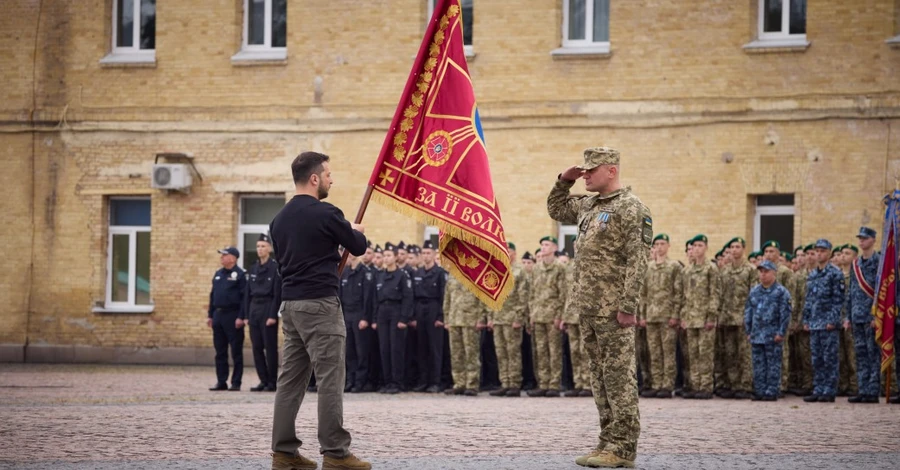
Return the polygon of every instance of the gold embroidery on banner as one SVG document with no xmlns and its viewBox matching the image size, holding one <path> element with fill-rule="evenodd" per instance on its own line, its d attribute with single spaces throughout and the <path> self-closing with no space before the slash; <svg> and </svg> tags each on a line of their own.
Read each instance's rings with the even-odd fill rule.
<svg viewBox="0 0 900 470">
<path fill-rule="evenodd" d="M 482 285 L 488 289 L 493 291 L 497 289 L 500 284 L 500 280 L 496 273 L 492 272 L 488 272 L 484 277 L 482 281 Z"/>
<path fill-rule="evenodd" d="M 458 247 L 454 245 L 453 251 L 460 265 L 467 267 L 471 269 L 475 269 L 479 267 L 480 263 L 474 255 L 468 256 L 464 253 L 460 251 Z"/>
</svg>

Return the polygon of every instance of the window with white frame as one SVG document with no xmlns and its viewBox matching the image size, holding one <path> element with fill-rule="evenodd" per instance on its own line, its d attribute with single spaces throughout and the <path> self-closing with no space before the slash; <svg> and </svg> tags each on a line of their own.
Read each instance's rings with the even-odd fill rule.
<svg viewBox="0 0 900 470">
<path fill-rule="evenodd" d="M 426 226 L 424 230 L 423 236 L 423 240 L 427 240 L 431 241 L 436 251 L 439 246 L 439 235 L 440 231 L 438 226 Z"/>
<path fill-rule="evenodd" d="M 570 257 L 574 257 L 574 249 L 575 243 L 578 233 L 578 227 L 575 225 L 567 225 L 559 224 L 558 230 L 559 250 L 567 253 Z"/>
<path fill-rule="evenodd" d="M 110 53 L 99 62 L 104 64 L 113 63 L 153 63 L 155 58 L 156 8 L 156 0 L 112 0 L 112 47 Z"/>
<path fill-rule="evenodd" d="M 462 13 L 462 20 L 464 47 L 467 55 L 471 56 L 473 52 L 473 16 L 474 12 L 473 5 L 473 0 L 461 0 L 460 2 Z M 433 15 L 435 5 L 436 6 L 437 0 L 427 0 L 428 9 L 427 10 L 427 16 L 429 21 Z"/>
<path fill-rule="evenodd" d="M 241 256 L 237 263 L 245 269 L 249 269 L 258 259 L 256 252 L 256 244 L 260 234 L 269 233 L 269 225 L 277 213 L 281 210 L 285 203 L 284 195 L 250 195 L 240 197 L 240 221 L 238 231 L 238 246 L 241 252 Z"/>
<path fill-rule="evenodd" d="M 563 48 L 592 48 L 609 50 L 610 0 L 563 0 L 563 37 L 562 44 Z"/>
<path fill-rule="evenodd" d="M 805 41 L 806 35 L 806 13 L 807 9 L 806 0 L 759 0 L 759 40 L 792 40 Z"/>
<path fill-rule="evenodd" d="M 287 5 L 287 0 L 243 0 L 243 30 L 242 51 L 233 58 L 237 60 L 246 59 L 256 60 L 260 59 L 281 60 L 286 59 Z"/>
<path fill-rule="evenodd" d="M 152 306 L 150 276 L 150 260 L 151 202 L 149 198 L 110 198 L 109 203 L 109 229 L 107 271 L 107 282 L 105 307 L 124 309 Z"/>
</svg>

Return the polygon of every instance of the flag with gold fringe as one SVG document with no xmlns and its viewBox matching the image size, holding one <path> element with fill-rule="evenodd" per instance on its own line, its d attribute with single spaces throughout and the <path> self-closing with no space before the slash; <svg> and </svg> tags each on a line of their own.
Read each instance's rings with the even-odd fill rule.
<svg viewBox="0 0 900 470">
<path fill-rule="evenodd" d="M 895 357 L 894 344 L 895 322 L 898 311 L 897 284 L 898 261 L 897 238 L 900 233 L 900 190 L 895 190 L 892 194 L 885 197 L 886 211 L 883 230 L 884 234 L 882 249 L 882 263 L 879 268 L 876 284 L 876 295 L 873 308 L 876 324 L 876 342 L 881 348 L 881 372 L 888 372 Z"/>
<path fill-rule="evenodd" d="M 440 249 L 443 267 L 456 277 L 492 309 L 499 309 L 511 290 L 514 282 L 510 272 L 510 261 L 497 201 L 495 197 L 480 118 L 465 58 L 462 27 L 463 23 L 459 0 L 440 0 L 436 6 L 370 180 L 373 198 L 380 203 L 429 225 L 437 225 L 440 230 Z"/>
</svg>

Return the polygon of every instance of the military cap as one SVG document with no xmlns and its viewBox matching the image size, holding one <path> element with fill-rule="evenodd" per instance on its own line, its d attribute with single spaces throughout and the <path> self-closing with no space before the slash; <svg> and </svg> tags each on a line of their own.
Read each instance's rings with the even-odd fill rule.
<svg viewBox="0 0 900 470">
<path fill-rule="evenodd" d="M 762 245 L 761 249 L 764 250 L 769 247 L 773 247 L 780 251 L 781 249 L 780 244 L 778 241 L 774 240 L 768 240 Z"/>
<path fill-rule="evenodd" d="M 723 256 L 724 252 L 724 250 L 720 250 L 715 253 L 715 258 L 719 258 Z"/>
<path fill-rule="evenodd" d="M 507 242 L 508 248 L 508 249 L 512 250 L 516 250 L 516 246 L 515 244 L 511 242 Z"/>
<path fill-rule="evenodd" d="M 809 244 L 805 246 L 804 247 L 804 251 L 811 251 L 815 249 L 815 244 L 813 243 L 814 244 Z"/>
<path fill-rule="evenodd" d="M 708 237 L 703 234 L 699 234 L 692 238 L 690 242 L 692 244 L 699 241 L 703 242 L 708 244 Z"/>
<path fill-rule="evenodd" d="M 228 254 L 234 256 L 235 258 L 239 258 L 240 257 L 240 253 L 238 249 L 233 246 L 229 246 L 222 249 L 218 250 L 217 250 L 219 254 Z"/>
<path fill-rule="evenodd" d="M 876 234 L 877 234 L 875 230 L 871 228 L 864 226 L 860 228 L 860 231 L 856 238 L 876 238 Z"/>
<path fill-rule="evenodd" d="M 788 255 L 788 253 L 782 250 L 779 252 L 780 256 L 781 256 L 786 258 Z"/>
<path fill-rule="evenodd" d="M 793 251 L 794 255 L 795 254 L 799 251 L 807 251 L 803 248 L 805 247 L 801 245 L 802 246 L 797 246 Z"/>
<path fill-rule="evenodd" d="M 419 254 L 420 252 L 418 246 L 414 245 L 408 245 L 407 249 L 410 254 Z"/>
<path fill-rule="evenodd" d="M 540 241 L 541 243 L 545 241 L 549 241 L 553 243 L 558 245 L 558 241 L 556 237 L 550 236 L 549 235 L 541 238 Z"/>
<path fill-rule="evenodd" d="M 786 261 L 793 261 L 794 257 L 795 256 L 791 254 L 787 254 L 785 257 Z"/>
<path fill-rule="evenodd" d="M 395 247 L 394 251 L 401 250 L 407 250 L 407 245 L 401 240 Z M 387 243 L 385 248 L 387 249 Z"/>
<path fill-rule="evenodd" d="M 534 259 L 531 253 L 526 251 L 522 257 L 523 260 L 532 260 Z"/>
<path fill-rule="evenodd" d="M 422 250 L 423 249 L 430 249 L 434 250 L 435 248 L 433 243 L 431 240 L 427 240 L 423 242 Z"/>
<path fill-rule="evenodd" d="M 655 236 L 652 241 L 654 243 L 658 240 L 663 240 L 667 242 L 671 241 L 668 235 L 664 233 L 660 233 Z"/>
<path fill-rule="evenodd" d="M 775 265 L 771 261 L 765 260 L 764 259 L 757 267 L 758 270 L 765 269 L 765 270 L 776 271 L 777 269 Z"/>
<path fill-rule="evenodd" d="M 828 249 L 828 250 L 832 249 L 832 244 L 826 239 L 820 239 L 816 241 L 814 245 L 816 249 L 821 248 Z"/>
<path fill-rule="evenodd" d="M 850 244 L 846 244 L 842 246 L 842 249 L 849 249 L 853 251 L 858 254 L 859 253 L 859 249 L 857 246 Z"/>
<path fill-rule="evenodd" d="M 620 160 L 620 156 L 617 150 L 607 147 L 592 147 L 594 148 L 589 148 L 584 151 L 584 164 L 576 167 L 581 170 L 590 170 L 603 165 L 619 165 Z"/>
<path fill-rule="evenodd" d="M 733 237 L 726 245 L 726 247 L 730 247 L 733 243 L 738 242 L 743 246 L 746 246 L 746 240 L 741 237 Z"/>
<path fill-rule="evenodd" d="M 384 251 L 390 251 L 396 254 L 399 249 L 399 245 L 395 245 L 390 242 L 386 242 L 384 247 Z"/>
<path fill-rule="evenodd" d="M 755 252 L 751 252 L 748 256 L 747 259 L 750 260 L 759 256 L 759 253 L 754 251 Z"/>
<path fill-rule="evenodd" d="M 367 248 L 373 248 L 372 242 L 371 240 L 367 240 Z"/>
<path fill-rule="evenodd" d="M 694 240 L 693 241 L 693 238 L 688 240 L 685 243 L 685 247 L 686 249 L 692 245 Z"/>
<path fill-rule="evenodd" d="M 376 244 L 375 248 L 374 249 L 374 253 L 383 253 L 383 250 L 381 246 Z"/>
<path fill-rule="evenodd" d="M 262 233 L 259 236 L 257 241 L 263 241 L 267 243 L 271 244 L 271 240 L 268 234 Z"/>
</svg>

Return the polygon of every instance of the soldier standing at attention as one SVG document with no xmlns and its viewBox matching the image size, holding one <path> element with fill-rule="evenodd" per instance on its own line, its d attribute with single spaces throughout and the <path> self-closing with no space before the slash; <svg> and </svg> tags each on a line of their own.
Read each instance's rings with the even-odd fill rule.
<svg viewBox="0 0 900 470">
<path fill-rule="evenodd" d="M 517 261 L 516 246 L 511 242 L 507 242 L 512 266 L 511 272 L 513 276 L 514 288 L 499 312 L 488 311 L 488 320 L 487 327 L 493 330 L 495 350 L 498 360 L 499 376 L 501 383 L 501 388 L 488 394 L 492 396 L 520 397 L 522 384 L 522 333 L 528 317 L 529 282 L 527 274 Z"/>
<path fill-rule="evenodd" d="M 455 395 L 478 396 L 481 366 L 480 357 L 480 329 L 485 326 L 486 308 L 476 296 L 467 289 L 457 280 L 451 276 L 447 281 L 446 290 L 444 294 L 443 307 L 446 317 L 445 328 L 449 331 L 452 373 L 455 387 L 444 392 L 449 395 Z"/>
<path fill-rule="evenodd" d="M 749 333 L 744 329 L 745 306 L 749 293 L 760 277 L 756 270 L 744 257 L 745 240 L 739 236 L 729 240 L 728 246 L 730 263 L 720 270 L 722 290 L 722 306 L 717 328 L 721 331 L 724 349 L 720 351 L 723 364 L 723 386 L 722 398 L 733 398 L 742 399 L 751 398 L 752 379 L 751 351 L 746 338 Z"/>
<path fill-rule="evenodd" d="M 687 331 L 688 358 L 690 365 L 692 392 L 682 394 L 684 398 L 712 399 L 715 332 L 715 324 L 718 313 L 720 298 L 720 285 L 717 270 L 705 257 L 708 241 L 705 235 L 699 234 L 692 239 L 693 264 L 685 268 L 683 279 L 683 302 L 680 314 L 682 327 Z"/>
<path fill-rule="evenodd" d="M 829 263 L 832 245 L 827 239 L 820 239 L 815 244 L 817 266 L 809 275 L 807 283 L 807 295 L 802 319 L 805 330 L 810 332 L 814 381 L 813 394 L 804 398 L 804 402 L 834 402 L 838 377 L 838 359 L 839 325 L 844 299 L 844 279 L 840 269 Z"/>
<path fill-rule="evenodd" d="M 853 324 L 849 319 L 850 312 L 846 309 L 846 298 L 845 305 L 841 312 L 842 326 L 839 337 L 839 371 L 838 396 L 856 395 L 858 391 L 855 349 L 854 344 L 854 337 L 852 331 Z M 851 267 L 857 258 L 858 248 L 853 245 L 847 244 L 840 247 L 840 262 L 838 266 L 843 272 L 845 283 L 845 296 L 849 294 L 852 275 Z"/>
<path fill-rule="evenodd" d="M 400 393 L 405 375 L 406 357 L 406 343 L 409 324 L 414 319 L 414 299 L 412 279 L 406 271 L 399 268 L 396 263 L 397 247 L 386 242 L 384 252 L 384 270 L 376 274 L 376 299 L 375 322 L 372 326 L 378 333 L 384 384 L 381 393 L 394 394 Z"/>
<path fill-rule="evenodd" d="M 376 271 L 383 271 L 383 250 L 380 245 L 376 245 L 373 250 L 373 254 L 372 263 Z"/>
<path fill-rule="evenodd" d="M 579 231 L 575 246 L 577 273 L 573 307 L 578 310 L 584 349 L 589 357 L 594 400 L 598 410 L 600 425 L 599 441 L 593 452 L 575 459 L 578 465 L 594 467 L 634 467 L 640 430 L 636 373 L 634 327 L 652 239 L 652 221 L 649 210 L 631 190 L 619 182 L 619 152 L 606 146 L 584 150 L 584 165 L 569 168 L 560 175 L 548 197 L 548 212 L 552 219 L 565 224 L 577 224 Z M 569 192 L 578 178 L 584 178 L 586 191 L 596 193 L 590 196 L 571 196 Z"/>
<path fill-rule="evenodd" d="M 790 268 L 786 267 L 783 261 L 784 257 L 781 250 L 780 243 L 774 240 L 769 240 L 763 244 L 763 258 L 770 261 L 777 267 L 776 276 L 777 282 L 790 291 L 793 289 L 793 273 Z M 782 344 L 783 353 L 782 374 L 782 390 L 786 390 L 790 371 L 790 366 L 789 362 L 790 354 L 790 343 L 789 339 Z"/>
<path fill-rule="evenodd" d="M 682 297 L 681 267 L 678 262 L 668 259 L 669 235 L 659 234 L 652 239 L 655 258 L 647 267 L 646 277 L 642 289 L 642 298 L 644 303 L 642 311 L 643 316 L 642 321 L 646 326 L 650 363 L 650 377 L 645 379 L 650 381 L 656 389 L 643 392 L 641 397 L 671 398 L 674 387 L 676 372 L 675 354 L 679 323 L 677 315 Z"/>
<path fill-rule="evenodd" d="M 747 339 L 752 346 L 754 401 L 776 401 L 780 391 L 782 356 L 780 349 L 784 341 L 790 319 L 791 299 L 787 290 L 776 281 L 776 266 L 766 259 L 758 267 L 760 284 L 753 288 L 745 302 L 744 315 L 744 329 Z"/>
<path fill-rule="evenodd" d="M 339 290 L 339 294 L 343 310 L 346 330 L 346 379 L 345 392 L 357 393 L 373 391 L 369 381 L 369 376 L 371 343 L 370 338 L 371 331 L 369 327 L 372 322 L 375 303 L 375 284 L 374 273 L 362 263 L 361 258 L 350 256 L 348 265 L 341 274 L 341 282 Z"/>
<path fill-rule="evenodd" d="M 245 271 L 235 264 L 241 253 L 234 247 L 227 247 L 218 251 L 222 268 L 216 271 L 212 283 L 209 302 L 207 325 L 213 332 L 217 384 L 208 390 L 219 391 L 224 390 L 239 391 L 241 387 L 243 364 L 243 346 L 246 315 L 244 298 L 246 286 Z M 229 371 L 228 352 L 230 346 L 234 368 L 231 377 L 231 389 L 228 388 L 226 383 Z"/>
<path fill-rule="evenodd" d="M 867 227 L 861 227 L 857 237 L 863 254 L 852 261 L 850 286 L 846 309 L 848 317 L 844 325 L 846 331 L 852 322 L 852 326 L 857 364 L 858 395 L 847 400 L 852 403 L 879 403 L 881 350 L 875 339 L 875 320 L 872 311 L 877 274 L 881 260 L 880 254 L 875 252 L 876 231 Z"/>
<path fill-rule="evenodd" d="M 565 305 L 560 327 L 561 331 L 565 331 L 568 335 L 571 365 L 573 380 L 573 389 L 565 392 L 565 397 L 584 397 L 591 396 L 590 374 L 583 347 L 583 343 L 578 315 L 578 311 L 573 307 L 576 270 L 576 261 L 571 260 L 565 265 L 565 283 L 568 289 L 565 301 Z"/>
<path fill-rule="evenodd" d="M 562 370 L 562 335 L 560 329 L 561 318 L 565 307 L 565 300 L 567 288 L 565 282 L 565 268 L 555 260 L 555 253 L 558 248 L 556 237 L 546 236 L 541 239 L 541 253 L 540 260 L 532 271 L 532 287 L 529 307 L 531 326 L 534 332 L 534 359 L 536 363 L 536 373 L 538 380 L 538 388 L 527 393 L 531 397 L 558 397 Z"/>
<path fill-rule="evenodd" d="M 250 269 L 248 273 L 247 291 L 245 297 L 247 304 L 245 310 L 248 314 L 254 363 L 260 383 L 249 390 L 253 392 L 266 391 L 275 392 L 276 388 L 279 361 L 278 352 L 278 313 L 281 302 L 281 280 L 276 261 L 269 258 L 272 250 L 270 237 L 266 234 L 260 234 L 256 247 L 258 259 Z"/>
<path fill-rule="evenodd" d="M 448 274 L 445 270 L 435 264 L 435 253 L 433 243 L 427 239 L 423 244 L 421 256 L 424 265 L 416 270 L 413 279 L 418 342 L 419 372 L 418 383 L 413 390 L 418 392 L 437 393 L 441 392 L 440 383 L 441 369 L 443 361 L 444 341 L 444 321 L 443 300 Z"/>
<path fill-rule="evenodd" d="M 789 328 L 789 339 L 792 343 L 790 347 L 792 359 L 790 365 L 795 387 L 791 392 L 798 396 L 806 396 L 810 394 L 812 389 L 812 369 L 809 337 L 809 333 L 802 328 L 802 314 L 806 296 L 806 283 L 810 268 L 815 265 L 815 252 L 811 244 L 804 247 L 802 246 L 795 250 L 795 259 L 799 259 L 798 268 L 794 275 L 793 286 L 791 291 L 792 303 L 792 316 Z"/>
</svg>

